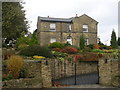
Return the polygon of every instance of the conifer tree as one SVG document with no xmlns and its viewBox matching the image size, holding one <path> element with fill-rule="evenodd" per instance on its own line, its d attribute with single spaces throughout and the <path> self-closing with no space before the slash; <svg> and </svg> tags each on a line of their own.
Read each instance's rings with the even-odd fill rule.
<svg viewBox="0 0 120 90">
<path fill-rule="evenodd" d="M 120 47 L 120 36 L 118 39 L 118 44 Z"/>
<path fill-rule="evenodd" d="M 81 36 L 80 37 L 80 43 L 79 46 L 80 44 L 80 49 L 83 50 L 85 46 L 85 43 L 83 35 Z"/>
<path fill-rule="evenodd" d="M 111 37 L 111 41 L 110 42 L 113 49 L 117 49 L 118 47 L 117 39 L 116 38 L 116 34 L 114 30 L 113 29 Z"/>
</svg>

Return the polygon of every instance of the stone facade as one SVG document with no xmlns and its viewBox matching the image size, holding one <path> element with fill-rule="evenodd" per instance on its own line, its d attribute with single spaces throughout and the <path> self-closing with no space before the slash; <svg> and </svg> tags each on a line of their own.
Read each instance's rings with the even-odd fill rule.
<svg viewBox="0 0 120 90">
<path fill-rule="evenodd" d="M 47 45 L 51 43 L 50 40 L 52 38 L 56 39 L 55 41 L 59 42 L 64 43 L 68 42 L 67 39 L 71 38 L 72 45 L 79 46 L 79 40 L 81 35 L 85 36 L 83 37 L 87 39 L 88 39 L 88 44 L 96 44 L 97 42 L 97 26 L 98 22 L 85 14 L 83 15 L 78 17 L 78 16 L 71 18 L 67 19 L 63 18 L 58 18 L 42 17 L 38 17 L 37 28 L 37 35 L 41 46 L 42 45 Z M 55 24 L 55 31 L 51 31 L 50 28 L 50 24 Z M 86 27 L 85 28 L 88 28 L 85 30 L 89 30 L 87 32 L 83 32 L 84 28 L 83 24 L 84 25 L 88 26 Z M 70 24 L 70 29 L 69 27 Z"/>
<path fill-rule="evenodd" d="M 107 56 L 99 60 L 99 83 L 102 85 L 117 86 L 119 86 L 120 88 L 120 70 L 119 66 L 120 64 L 120 60 L 116 59 L 112 59 L 112 57 L 111 56 Z"/>
</svg>

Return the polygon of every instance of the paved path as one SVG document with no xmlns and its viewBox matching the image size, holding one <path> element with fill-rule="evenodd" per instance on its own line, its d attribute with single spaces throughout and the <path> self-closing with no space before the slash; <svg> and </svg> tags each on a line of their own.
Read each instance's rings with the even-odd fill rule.
<svg viewBox="0 0 120 90">
<path fill-rule="evenodd" d="M 66 90 L 67 90 L 67 88 L 107 88 L 102 90 L 120 90 L 120 88 L 117 87 L 112 87 L 112 86 L 102 86 L 102 85 L 98 85 L 98 84 L 91 84 L 91 85 L 88 84 L 88 85 L 70 85 L 70 86 L 52 87 L 52 88 L 66 88 Z M 90 89 L 90 90 L 92 90 Z M 68 89 L 69 90 L 69 89 Z M 86 89 L 85 89 L 86 90 Z M 87 89 L 88 90 L 88 89 Z M 96 89 L 95 89 L 96 90 Z M 101 90 L 101 89 L 100 90 Z"/>
<path fill-rule="evenodd" d="M 98 73 L 92 73 L 90 74 L 78 75 L 76 79 L 78 79 L 76 81 L 76 85 L 81 85 L 90 84 L 94 84 L 98 83 Z M 56 80 L 55 81 L 60 83 L 62 85 L 75 85 L 75 77 L 73 76 L 71 77 L 69 77 Z"/>
</svg>

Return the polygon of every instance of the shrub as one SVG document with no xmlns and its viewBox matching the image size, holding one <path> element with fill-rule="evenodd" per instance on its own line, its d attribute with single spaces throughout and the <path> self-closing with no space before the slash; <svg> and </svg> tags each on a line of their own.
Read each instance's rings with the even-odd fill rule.
<svg viewBox="0 0 120 90">
<path fill-rule="evenodd" d="M 95 44 L 94 47 L 96 49 L 100 49 L 100 46 L 97 44 Z"/>
<path fill-rule="evenodd" d="M 9 80 L 11 80 L 13 78 L 11 74 L 3 74 L 2 79 L 2 81 Z"/>
<path fill-rule="evenodd" d="M 19 45 L 18 46 L 18 50 L 20 50 L 27 47 L 29 45 L 25 44 L 21 44 Z"/>
<path fill-rule="evenodd" d="M 64 43 L 64 47 L 69 46 L 71 46 L 71 44 L 67 42 L 68 43 Z"/>
<path fill-rule="evenodd" d="M 100 45 L 100 49 L 106 49 L 106 45 Z"/>
<path fill-rule="evenodd" d="M 20 71 L 22 68 L 24 64 L 23 58 L 22 57 L 13 55 L 14 56 L 11 56 L 7 63 L 7 67 L 10 72 L 11 75 L 12 73 L 13 78 L 18 78 L 19 76 Z"/>
<path fill-rule="evenodd" d="M 54 51 L 52 51 L 53 56 L 56 57 L 64 57 L 68 56 L 67 53 L 58 52 Z"/>
<path fill-rule="evenodd" d="M 79 46 L 80 44 L 80 49 L 83 50 L 85 46 L 85 43 L 83 35 L 81 36 L 80 37 L 80 41 Z"/>
<path fill-rule="evenodd" d="M 94 49 L 91 51 L 99 53 L 104 53 L 104 51 L 99 49 Z"/>
<path fill-rule="evenodd" d="M 66 52 L 69 54 L 74 54 L 78 52 L 78 50 L 77 49 L 73 47 L 68 46 L 66 47 L 65 48 Z"/>
<path fill-rule="evenodd" d="M 48 47 L 44 46 L 34 45 L 30 46 L 29 46 L 21 50 L 19 54 L 25 56 L 29 56 L 27 57 L 31 56 L 32 57 L 37 55 L 38 56 L 50 57 L 48 58 L 52 57 L 52 55 Z"/>
<path fill-rule="evenodd" d="M 64 45 L 63 44 L 58 42 L 53 42 L 55 43 L 52 43 L 48 46 L 51 48 L 64 48 Z"/>
<path fill-rule="evenodd" d="M 94 49 L 94 44 L 90 44 L 86 46 L 90 48 L 93 49 Z"/>
<path fill-rule="evenodd" d="M 26 68 L 22 68 L 19 75 L 19 78 L 26 78 L 28 75 L 28 70 Z"/>
<path fill-rule="evenodd" d="M 80 54 L 80 56 L 78 58 L 79 61 L 98 61 L 99 57 L 99 55 L 95 53 L 89 52 L 87 53 Z"/>
<path fill-rule="evenodd" d="M 91 48 L 87 47 L 85 47 L 83 51 L 86 52 L 91 52 L 93 50 Z"/>
<path fill-rule="evenodd" d="M 54 48 L 51 50 L 59 52 L 67 53 L 67 50 L 63 48 Z"/>
<path fill-rule="evenodd" d="M 24 48 L 23 47 L 34 45 L 38 45 L 38 41 L 35 33 L 31 34 L 31 39 L 29 36 L 25 37 L 25 33 L 23 32 L 22 31 L 21 37 L 17 39 L 17 45 L 16 43 L 18 50 Z M 22 47 L 22 48 L 21 48 L 21 47 Z"/>
</svg>

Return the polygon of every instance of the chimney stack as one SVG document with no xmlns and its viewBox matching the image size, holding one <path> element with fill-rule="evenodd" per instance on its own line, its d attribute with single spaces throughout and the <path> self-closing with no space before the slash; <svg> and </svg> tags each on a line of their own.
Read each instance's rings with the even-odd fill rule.
<svg viewBox="0 0 120 90">
<path fill-rule="evenodd" d="M 77 13 L 76 16 L 77 17 L 78 17 Z"/>
</svg>

